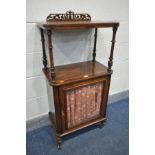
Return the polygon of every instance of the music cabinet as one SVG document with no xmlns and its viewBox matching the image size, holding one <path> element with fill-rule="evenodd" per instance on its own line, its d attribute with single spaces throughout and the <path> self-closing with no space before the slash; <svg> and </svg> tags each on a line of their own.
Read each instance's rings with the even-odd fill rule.
<svg viewBox="0 0 155 155">
<path fill-rule="evenodd" d="M 49 14 L 46 19 L 46 22 L 41 22 L 37 24 L 40 29 L 43 55 L 43 64 L 44 66 L 43 71 L 45 76 L 49 83 L 49 87 L 53 88 L 54 107 L 55 108 L 50 108 L 49 116 L 56 134 L 58 149 L 61 149 L 62 138 L 67 135 L 79 130 L 98 123 L 99 126 L 103 126 L 106 119 L 106 113 L 108 97 L 111 76 L 112 72 L 113 56 L 115 40 L 116 33 L 119 23 L 117 22 L 93 21 L 91 19 L 91 15 L 83 13 L 77 14 L 71 11 L 69 11 L 64 14 Z M 94 28 L 94 46 L 92 54 L 92 60 L 88 61 L 70 64 L 59 66 L 54 66 L 54 62 L 52 40 L 52 31 L 64 30 L 83 29 L 91 29 Z M 110 55 L 108 63 L 108 67 L 100 63 L 95 60 L 96 55 L 96 51 L 97 33 L 98 28 L 112 28 L 112 41 Z M 47 34 L 47 38 L 49 53 L 49 61 L 48 63 L 47 54 L 45 50 L 45 33 Z M 49 106 L 51 107 L 52 101 Z M 50 95 L 52 96 L 52 92 Z"/>
</svg>

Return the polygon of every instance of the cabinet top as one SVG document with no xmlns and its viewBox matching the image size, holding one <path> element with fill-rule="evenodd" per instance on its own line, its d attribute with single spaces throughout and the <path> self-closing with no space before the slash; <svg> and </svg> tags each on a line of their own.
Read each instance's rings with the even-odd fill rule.
<svg viewBox="0 0 155 155">
<path fill-rule="evenodd" d="M 58 85 L 62 85 L 67 84 L 73 82 L 82 81 L 88 79 L 90 79 L 110 75 L 113 73 L 110 71 L 108 71 L 108 68 L 102 64 L 96 61 L 95 62 L 91 61 L 84 61 L 86 62 L 82 62 L 70 64 L 59 66 L 55 66 L 56 79 L 55 83 L 52 83 L 50 72 L 50 68 L 43 69 L 43 71 L 47 79 L 50 83 L 50 85 L 54 86 Z"/>
<path fill-rule="evenodd" d="M 40 28 L 45 29 L 72 29 L 89 28 L 95 28 L 117 27 L 119 26 L 119 22 L 109 21 L 95 20 L 91 20 L 91 16 L 87 13 L 75 13 L 72 11 L 68 11 L 64 14 L 60 13 L 54 14 L 49 14 L 46 19 L 46 22 L 40 22 L 37 24 Z"/>
</svg>

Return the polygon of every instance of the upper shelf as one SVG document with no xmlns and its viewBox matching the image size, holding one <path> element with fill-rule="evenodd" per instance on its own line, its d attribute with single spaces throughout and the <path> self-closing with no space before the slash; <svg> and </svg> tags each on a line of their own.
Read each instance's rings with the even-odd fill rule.
<svg viewBox="0 0 155 155">
<path fill-rule="evenodd" d="M 103 21 L 49 21 L 45 22 L 40 22 L 37 24 L 40 28 L 45 29 L 74 29 L 89 28 L 100 28 L 115 27 L 119 26 L 119 22 Z"/>
<path fill-rule="evenodd" d="M 42 22 L 38 23 L 38 26 L 43 29 L 73 29 L 88 28 L 92 28 L 113 27 L 117 27 L 119 26 L 119 22 L 105 21 L 91 21 L 91 17 L 90 14 L 86 13 L 75 13 L 72 11 L 68 11 L 64 14 L 60 13 L 54 14 L 49 14 L 46 19 L 46 22 Z"/>
</svg>

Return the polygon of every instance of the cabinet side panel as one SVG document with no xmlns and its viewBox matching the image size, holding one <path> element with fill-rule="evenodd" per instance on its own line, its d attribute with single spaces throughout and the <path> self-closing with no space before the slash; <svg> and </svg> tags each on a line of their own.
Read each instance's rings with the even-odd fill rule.
<svg viewBox="0 0 155 155">
<path fill-rule="evenodd" d="M 108 100 L 109 90 L 110 85 L 111 75 L 106 78 L 105 87 L 103 93 L 102 100 L 103 100 L 102 104 L 103 104 L 101 108 L 101 115 L 104 117 L 106 117 L 107 109 L 107 104 Z"/>
<path fill-rule="evenodd" d="M 54 119 L 55 126 L 56 132 L 61 134 L 62 132 L 61 114 L 60 110 L 61 112 L 61 106 L 59 98 L 59 87 L 54 87 L 50 86 L 48 82 L 46 82 L 47 86 L 48 97 L 49 103 L 49 105 L 50 113 L 51 111 L 52 115 L 50 115 L 51 118 L 53 114 L 53 116 L 54 117 L 50 119 Z"/>
<path fill-rule="evenodd" d="M 62 105 L 61 107 L 59 92 L 59 87 L 53 87 L 54 102 L 55 112 L 56 123 L 56 127 L 57 133 L 61 134 L 62 132 L 62 120 L 61 117 L 62 119 L 61 113 Z"/>
</svg>

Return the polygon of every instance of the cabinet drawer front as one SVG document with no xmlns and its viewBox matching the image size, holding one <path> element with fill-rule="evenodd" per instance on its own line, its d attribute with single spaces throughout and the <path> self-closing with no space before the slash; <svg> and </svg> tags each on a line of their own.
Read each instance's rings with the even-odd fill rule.
<svg viewBox="0 0 155 155">
<path fill-rule="evenodd" d="M 104 116 L 102 116 L 103 108 L 106 106 L 103 106 L 106 87 L 107 83 L 107 79 L 101 79 L 99 80 L 90 80 L 85 82 L 75 83 L 77 84 L 63 86 L 60 90 L 61 99 L 62 99 L 61 103 L 63 103 L 63 106 L 62 106 L 64 110 L 63 115 L 63 123 L 64 129 L 72 128 L 84 123 L 93 119 L 96 119 Z"/>
</svg>

